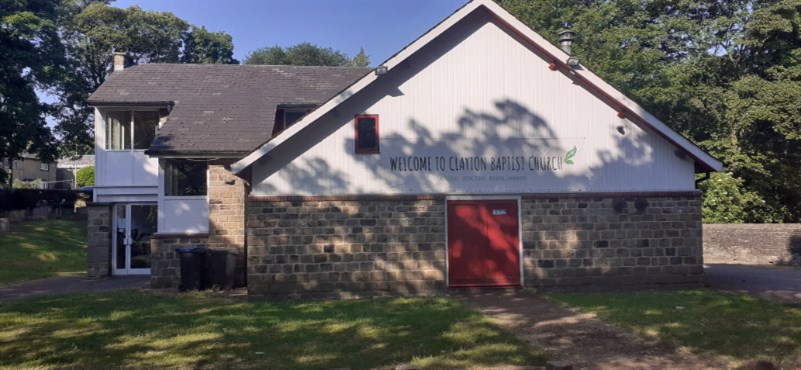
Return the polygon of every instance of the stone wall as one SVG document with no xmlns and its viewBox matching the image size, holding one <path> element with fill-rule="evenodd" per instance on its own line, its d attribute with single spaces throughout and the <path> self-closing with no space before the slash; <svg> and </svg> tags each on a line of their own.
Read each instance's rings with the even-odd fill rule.
<svg viewBox="0 0 801 370">
<path fill-rule="evenodd" d="M 251 294 L 333 293 L 340 296 L 363 292 L 389 292 L 408 295 L 427 294 L 446 288 L 445 199 L 433 197 L 334 198 L 252 198 L 248 207 L 248 289 Z M 524 196 L 521 202 L 525 286 L 532 287 L 555 287 L 588 284 L 701 283 L 703 279 L 700 196 L 696 192 L 677 194 L 581 196 L 570 195 Z"/>
<path fill-rule="evenodd" d="M 151 271 L 150 280 L 152 288 L 176 288 L 180 283 L 180 262 L 179 257 L 175 249 L 182 247 L 206 247 L 209 239 L 208 234 L 154 234 L 151 238 Z"/>
<path fill-rule="evenodd" d="M 303 293 L 343 296 L 365 292 L 372 294 L 386 292 L 408 295 L 430 294 L 445 288 L 445 237 L 444 202 L 440 200 L 366 200 L 355 201 L 344 200 L 298 201 L 254 201 L 248 207 L 248 290 L 250 294 L 279 295 Z"/>
<path fill-rule="evenodd" d="M 604 198 L 582 197 L 523 197 L 522 213 L 525 285 L 535 287 L 592 285 L 701 283 L 703 278 L 703 265 L 701 235 L 701 205 L 699 196 L 693 193 L 685 196 L 625 195 Z"/>
<path fill-rule="evenodd" d="M 87 277 L 94 278 L 109 277 L 111 269 L 111 242 L 112 222 L 111 205 L 106 203 L 89 203 L 87 206 Z"/>
<path fill-rule="evenodd" d="M 705 224 L 703 237 L 704 249 L 704 256 L 707 263 L 777 264 L 801 266 L 801 224 Z"/>
<path fill-rule="evenodd" d="M 208 196 L 209 202 L 209 228 L 208 247 L 232 249 L 238 251 L 235 273 L 235 286 L 245 286 L 245 270 L 244 266 L 245 256 L 245 236 L 244 227 L 246 186 L 244 180 L 233 175 L 225 169 L 226 162 L 217 161 L 210 163 L 209 168 Z"/>
</svg>

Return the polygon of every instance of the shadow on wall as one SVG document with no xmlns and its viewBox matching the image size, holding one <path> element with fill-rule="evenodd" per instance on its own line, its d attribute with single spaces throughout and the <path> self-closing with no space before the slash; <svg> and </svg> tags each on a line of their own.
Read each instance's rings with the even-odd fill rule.
<svg viewBox="0 0 801 370">
<path fill-rule="evenodd" d="M 389 291 L 410 295 L 426 294 L 445 288 L 447 252 L 445 234 L 446 229 L 444 191 L 435 190 L 449 185 L 446 180 L 420 171 L 393 171 L 384 166 L 373 163 L 364 165 L 372 179 L 389 192 L 415 194 L 408 189 L 431 189 L 423 200 L 362 198 L 358 200 L 254 202 L 248 215 L 249 289 L 253 294 L 312 292 L 347 295 L 354 291 Z M 562 277 L 551 271 L 565 268 L 584 269 L 586 277 L 632 276 L 635 266 L 646 266 L 656 256 L 662 265 L 699 265 L 700 245 L 660 244 L 652 240 L 668 237 L 687 240 L 700 240 L 700 210 L 684 214 L 649 205 L 647 199 L 592 199 L 593 208 L 582 200 L 570 200 L 575 209 L 564 209 L 556 196 L 552 199 L 537 199 L 522 205 L 523 242 L 526 278 L 549 279 L 549 284 L 558 284 Z M 436 137 L 423 123 L 411 119 L 407 124 L 408 130 L 415 133 L 414 138 L 390 137 L 382 140 L 382 152 L 418 153 L 433 149 L 442 156 L 460 157 L 467 153 L 487 157 L 502 153 L 526 152 L 563 153 L 570 149 L 553 140 L 554 131 L 546 121 L 516 101 L 497 101 L 493 112 L 464 111 L 455 130 Z M 283 168 L 275 174 L 294 186 L 298 194 L 348 195 L 369 193 L 329 158 L 311 157 L 300 163 L 270 163 L 271 168 Z M 639 141 L 639 133 L 613 136 L 618 153 L 603 149 L 595 153 L 601 164 L 587 167 L 585 173 L 565 173 L 557 171 L 539 171 L 531 181 L 552 183 L 579 192 L 608 168 L 649 166 L 651 148 Z M 497 132 L 505 130 L 504 126 L 516 126 L 518 130 L 534 133 L 540 138 L 522 140 L 457 141 L 466 131 L 498 139 Z M 633 236 L 627 225 L 649 221 L 680 223 L 686 231 L 670 230 L 644 231 Z M 377 160 L 378 156 L 359 156 L 353 153 L 354 142 L 351 138 L 343 144 L 356 163 Z M 317 140 L 308 140 L 305 145 L 288 145 L 289 150 L 304 154 Z M 332 125 L 320 127 L 320 141 L 340 128 Z M 527 229 L 525 225 L 544 222 L 551 225 L 540 230 Z M 595 222 L 618 225 L 602 231 L 594 229 Z M 276 188 L 268 188 L 266 193 L 278 193 Z M 471 189 L 454 187 L 468 193 Z M 471 225 L 477 231 L 483 225 Z"/>
<path fill-rule="evenodd" d="M 582 146 L 586 138 L 572 142 L 558 138 L 560 130 L 524 102 L 509 98 L 496 99 L 488 110 L 463 108 L 450 131 L 435 132 L 429 117 L 410 117 L 405 123 L 404 135 L 381 134 L 379 155 L 356 155 L 354 138 L 349 134 L 341 143 L 348 165 L 337 164 L 335 154 L 307 155 L 316 144 L 337 137 L 337 131 L 352 132 L 353 114 L 365 112 L 386 96 L 402 97 L 402 86 L 477 30 L 469 27 L 455 27 L 442 35 L 437 47 L 428 45 L 377 81 L 289 139 L 268 156 L 259 160 L 259 177 L 281 180 L 257 185 L 260 195 L 274 194 L 345 196 L 360 194 L 360 200 L 255 202 L 248 215 L 249 289 L 259 294 L 283 287 L 302 287 L 307 291 L 335 292 L 346 287 L 377 291 L 390 289 L 409 294 L 423 293 L 431 287 L 444 288 L 446 255 L 444 194 L 519 194 L 545 192 L 582 192 L 604 190 L 630 191 L 643 190 L 639 180 L 657 187 L 665 185 L 653 178 L 671 178 L 657 169 L 649 132 L 632 129 L 619 134 L 611 124 L 603 147 L 589 154 L 589 146 Z M 592 200 L 600 210 L 593 214 L 577 203 L 574 215 L 547 203 L 559 203 L 554 197 L 523 211 L 523 223 L 536 223 L 542 210 L 555 227 L 542 231 L 524 230 L 521 236 L 526 253 L 549 249 L 570 250 L 563 256 L 546 257 L 532 254 L 526 271 L 542 272 L 564 262 L 589 268 L 595 276 L 618 275 L 621 270 L 610 262 L 584 262 L 582 256 L 618 262 L 621 269 L 632 269 L 627 260 L 643 256 L 630 250 L 660 249 L 666 265 L 670 256 L 682 263 L 697 265 L 690 257 L 678 256 L 680 244 L 668 246 L 678 255 L 668 256 L 665 246 L 648 244 L 647 239 L 664 237 L 656 232 L 633 237 L 627 229 L 592 231 L 594 222 L 625 224 L 663 217 L 665 222 L 686 222 L 689 231 L 672 230 L 675 239 L 700 240 L 700 219 L 700 211 L 686 214 L 670 213 L 649 205 L 647 199 Z M 500 182 L 489 178 L 492 157 L 539 156 L 562 162 L 560 169 L 528 170 L 520 178 L 508 179 L 519 172 L 513 166 L 497 173 L 505 177 Z M 449 171 L 428 169 L 429 163 L 411 170 L 392 169 L 390 157 L 444 157 Z M 370 200 L 369 194 L 422 194 L 424 199 Z M 567 153 L 576 146 L 574 165 L 567 164 Z M 700 255 L 700 245 L 691 245 L 688 254 Z M 537 265 L 541 259 L 553 264 Z M 593 244 L 603 238 L 608 244 Z M 452 93 L 442 86 L 441 94 Z M 458 161 L 451 171 L 451 159 Z"/>
<path fill-rule="evenodd" d="M 783 260 L 779 262 L 780 264 L 796 266 L 801 266 L 801 233 L 796 232 L 792 237 L 791 235 L 787 248 L 789 253 L 789 257 L 787 260 Z"/>
</svg>

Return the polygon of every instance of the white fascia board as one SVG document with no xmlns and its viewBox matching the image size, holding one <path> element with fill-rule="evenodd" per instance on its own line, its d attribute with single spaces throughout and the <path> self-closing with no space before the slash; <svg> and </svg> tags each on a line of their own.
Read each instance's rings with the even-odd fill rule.
<svg viewBox="0 0 801 370">
<path fill-rule="evenodd" d="M 375 73 L 371 72 L 316 109 L 309 113 L 300 120 L 263 145 L 240 160 L 230 166 L 232 174 L 239 174 L 256 161 L 267 154 L 275 148 L 354 95 L 379 78 Z M 481 0 L 471 2 L 459 9 L 450 16 L 387 60 L 381 65 L 390 70 L 402 62 L 480 6 L 486 5 L 486 1 Z"/>
</svg>

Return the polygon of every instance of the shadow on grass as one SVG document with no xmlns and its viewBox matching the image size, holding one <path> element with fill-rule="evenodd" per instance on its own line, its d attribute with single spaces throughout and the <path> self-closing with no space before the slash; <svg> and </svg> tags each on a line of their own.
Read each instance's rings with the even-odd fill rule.
<svg viewBox="0 0 801 370">
<path fill-rule="evenodd" d="M 114 292 L 53 297 L 0 304 L 0 366 L 133 367 L 220 367 L 224 366 L 265 368 L 372 368 L 411 362 L 430 367 L 464 367 L 503 364 L 542 364 L 543 357 L 496 326 L 485 317 L 453 300 L 445 298 L 425 298 L 301 303 L 229 302 L 199 294 L 179 296 L 126 292 Z"/>
<path fill-rule="evenodd" d="M 801 304 L 782 304 L 742 295 L 703 290 L 692 291 L 573 294 L 553 294 L 553 298 L 585 311 L 590 311 L 619 323 L 642 335 L 656 339 L 665 344 L 676 347 L 685 347 L 695 352 L 727 356 L 740 360 L 765 359 L 791 366 L 801 366 Z"/>
<path fill-rule="evenodd" d="M 76 221 L 66 220 L 45 220 L 43 221 L 31 221 L 13 225 L 10 233 L 0 234 L 0 285 L 29 280 L 49 277 L 68 272 L 85 271 L 86 263 L 87 230 L 85 220 Z"/>
</svg>

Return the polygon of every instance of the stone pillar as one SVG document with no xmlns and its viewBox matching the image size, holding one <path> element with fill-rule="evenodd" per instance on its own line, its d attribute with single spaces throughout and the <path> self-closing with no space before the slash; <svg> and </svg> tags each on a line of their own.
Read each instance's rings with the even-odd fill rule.
<svg viewBox="0 0 801 370">
<path fill-rule="evenodd" d="M 87 206 L 88 220 L 87 231 L 88 229 L 87 248 L 87 276 L 90 278 L 101 278 L 110 276 L 111 264 L 111 226 L 112 220 L 111 205 L 107 203 L 89 203 Z"/>
<path fill-rule="evenodd" d="M 233 249 L 238 251 L 235 273 L 235 286 L 245 286 L 245 227 L 244 223 L 245 211 L 245 198 L 247 190 L 244 180 L 231 174 L 225 167 L 231 161 L 218 161 L 209 163 L 209 181 L 208 188 L 209 210 L 209 227 L 208 248 L 220 248 Z"/>
</svg>

